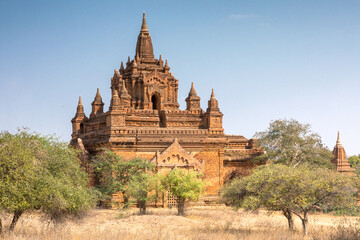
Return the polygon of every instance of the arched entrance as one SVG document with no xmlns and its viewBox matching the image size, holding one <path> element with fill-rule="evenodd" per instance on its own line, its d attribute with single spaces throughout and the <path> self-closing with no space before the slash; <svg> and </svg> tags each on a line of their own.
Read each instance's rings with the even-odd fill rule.
<svg viewBox="0 0 360 240">
<path fill-rule="evenodd" d="M 157 94 L 153 94 L 155 95 L 152 95 L 151 99 L 152 105 L 152 109 L 155 110 L 160 110 L 160 98 Z"/>
</svg>

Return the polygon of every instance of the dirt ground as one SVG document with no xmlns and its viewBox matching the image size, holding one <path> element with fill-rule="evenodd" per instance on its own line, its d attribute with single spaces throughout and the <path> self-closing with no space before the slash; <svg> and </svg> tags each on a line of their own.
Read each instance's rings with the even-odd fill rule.
<svg viewBox="0 0 360 240">
<path fill-rule="evenodd" d="M 100 209 L 91 211 L 81 218 L 67 220 L 59 224 L 55 225 L 44 216 L 35 212 L 26 214 L 21 217 L 13 234 L 4 234 L 3 239 L 115 239 L 164 239 L 168 240 L 175 239 L 303 239 L 301 232 L 301 223 L 297 218 L 295 222 L 298 233 L 290 234 L 287 230 L 287 219 L 279 213 L 269 213 L 262 211 L 255 213 L 241 210 L 236 211 L 224 206 L 216 207 L 194 207 L 188 208 L 184 217 L 177 216 L 177 209 L 150 208 L 147 215 L 143 216 L 138 215 L 138 210 L 134 208 L 127 210 L 114 210 Z M 311 214 L 309 224 L 309 239 L 327 239 L 328 234 L 339 226 L 359 224 L 359 217 L 345 217 L 320 214 Z M 6 228 L 10 223 L 10 216 L 2 214 L 3 221 Z"/>
</svg>

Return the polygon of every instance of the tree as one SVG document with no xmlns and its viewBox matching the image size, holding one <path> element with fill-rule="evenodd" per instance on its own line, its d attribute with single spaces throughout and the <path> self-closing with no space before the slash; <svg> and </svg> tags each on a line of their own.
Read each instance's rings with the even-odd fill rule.
<svg viewBox="0 0 360 240">
<path fill-rule="evenodd" d="M 94 160 L 94 169 L 97 176 L 99 180 L 99 184 L 98 188 L 103 194 L 109 195 L 120 192 L 122 193 L 124 200 L 124 204 L 126 207 L 129 201 L 129 197 L 127 192 L 128 186 L 131 176 L 135 176 L 137 174 L 141 171 L 151 171 L 154 169 L 154 165 L 148 161 L 143 159 L 136 158 L 128 161 L 124 160 L 119 156 L 115 155 L 111 150 L 105 149 L 103 153 L 96 156 Z"/>
<path fill-rule="evenodd" d="M 279 163 L 287 165 L 296 166 L 300 164 L 308 164 L 322 167 L 333 168 L 331 163 L 332 155 L 331 151 L 324 146 L 320 137 L 318 134 L 312 132 L 309 124 L 302 124 L 295 120 L 288 120 L 277 120 L 270 122 L 270 125 L 268 129 L 262 132 L 256 132 L 255 137 L 259 139 L 259 143 L 266 153 L 253 159 L 256 162 L 264 162 L 269 160 L 273 163 Z"/>
<path fill-rule="evenodd" d="M 358 167 L 360 164 L 360 154 L 356 156 L 357 155 L 355 155 L 348 157 L 348 162 L 350 163 L 351 167 L 355 168 L 359 168 Z"/>
<path fill-rule="evenodd" d="M 205 182 L 201 179 L 202 175 L 192 170 L 187 170 L 183 169 L 175 168 L 166 175 L 162 180 L 162 184 L 164 189 L 168 190 L 171 194 L 177 198 L 178 206 L 178 215 L 184 215 L 184 210 L 186 200 L 197 200 L 202 192 L 205 188 Z"/>
<path fill-rule="evenodd" d="M 140 215 L 145 215 L 146 213 L 146 206 L 149 201 L 154 199 L 157 197 L 154 195 L 150 195 L 151 191 L 156 190 L 157 185 L 159 178 L 151 172 L 146 172 L 142 171 L 137 174 L 130 177 L 130 180 L 128 186 L 128 191 L 130 195 L 136 199 L 138 207 L 139 207 Z"/>
<path fill-rule="evenodd" d="M 308 214 L 311 210 L 330 207 L 348 207 L 354 203 L 353 194 L 355 190 L 353 182 L 349 177 L 328 169 L 322 168 L 313 168 L 303 165 L 296 167 L 277 164 L 273 164 L 269 166 L 263 166 L 256 169 L 252 175 L 235 180 L 224 188 L 222 198 L 236 208 L 241 207 L 252 210 L 262 207 L 270 211 L 281 211 L 288 221 L 290 231 L 294 229 L 292 214 L 294 214 L 300 218 L 302 222 L 304 234 L 307 234 Z"/>
<path fill-rule="evenodd" d="M 77 157 L 77 153 L 74 149 L 52 137 L 39 136 L 39 134 L 29 133 L 27 129 L 20 130 L 14 135 L 7 132 L 0 132 L 0 209 L 13 213 L 13 218 L 9 230 L 13 230 L 18 220 L 25 211 L 35 209 L 39 209 L 48 214 L 53 220 L 71 214 L 77 214 L 96 205 L 99 194 L 93 190 L 86 187 L 88 180 L 88 176 L 81 168 Z"/>
<path fill-rule="evenodd" d="M 48 214 L 53 220 L 57 220 L 67 215 L 76 215 L 88 209 L 95 207 L 97 203 L 102 197 L 101 193 L 93 188 L 88 186 L 89 181 L 89 177 L 85 170 L 80 166 L 80 162 L 78 157 L 79 153 L 67 144 L 62 142 L 54 141 L 49 141 L 45 139 L 42 144 L 47 154 L 47 161 L 43 161 L 42 174 L 39 175 L 36 185 L 40 186 L 38 204 L 40 204 L 42 211 Z"/>
</svg>

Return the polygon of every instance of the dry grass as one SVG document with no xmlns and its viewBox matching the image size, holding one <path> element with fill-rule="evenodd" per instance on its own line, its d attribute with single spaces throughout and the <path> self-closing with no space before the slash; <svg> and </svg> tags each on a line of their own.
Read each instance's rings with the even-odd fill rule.
<svg viewBox="0 0 360 240">
<path fill-rule="evenodd" d="M 277 213 L 269 214 L 263 211 L 256 213 L 241 211 L 236 212 L 226 207 L 193 207 L 188 209 L 184 218 L 176 215 L 176 209 L 150 209 L 148 215 L 139 216 L 136 208 L 125 211 L 115 210 L 93 210 L 81 219 L 69 219 L 55 226 L 43 216 L 37 213 L 23 215 L 12 234 L 7 233 L 1 238 L 6 240 L 39 239 L 45 240 L 56 239 L 62 240 L 67 239 L 144 239 L 164 239 L 168 240 L 179 239 L 255 239 L 304 239 L 301 232 L 301 226 L 298 219 L 295 223 L 298 231 L 292 234 L 287 231 L 286 218 Z M 345 218 L 327 215 L 311 215 L 309 226 L 309 234 L 305 239 L 312 239 L 316 240 L 327 239 L 339 240 L 344 239 L 360 239 L 360 219 L 353 217 Z M 2 215 L 2 219 L 6 218 L 5 227 L 10 224 L 10 216 Z"/>
</svg>

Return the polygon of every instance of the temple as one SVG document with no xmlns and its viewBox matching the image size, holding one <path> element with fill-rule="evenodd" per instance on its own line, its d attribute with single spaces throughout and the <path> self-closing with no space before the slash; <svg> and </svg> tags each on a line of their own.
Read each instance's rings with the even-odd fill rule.
<svg viewBox="0 0 360 240">
<path fill-rule="evenodd" d="M 213 89 L 209 94 L 210 96 L 205 112 L 200 105 L 200 99 L 192 82 L 186 101 L 186 110 L 179 109 L 178 96 L 178 80 L 174 76 L 167 60 L 163 60 L 161 54 L 157 60 L 154 55 L 152 42 L 144 14 L 140 31 L 138 36 L 134 58 L 129 57 L 126 63 L 121 62 L 120 69 L 115 69 L 111 82 L 111 90 L 112 96 L 108 111 L 104 112 L 104 104 L 98 88 L 97 90 L 89 117 L 85 115 L 83 105 L 80 97 L 75 116 L 72 120 L 72 138 L 71 143 L 75 145 L 81 142 L 83 150 L 90 156 L 94 156 L 103 148 L 110 149 L 125 160 L 137 157 L 146 159 L 155 163 L 159 172 L 168 171 L 175 167 L 194 169 L 203 173 L 205 179 L 209 184 L 206 190 L 206 196 L 216 196 L 224 182 L 238 175 L 247 175 L 254 166 L 251 160 L 254 156 L 262 154 L 261 148 L 257 146 L 255 139 L 248 139 L 242 136 L 225 134 L 222 122 L 223 116 Z"/>
<path fill-rule="evenodd" d="M 344 148 L 341 142 L 340 138 L 340 134 L 338 131 L 337 141 L 335 146 L 333 150 L 333 155 L 334 157 L 331 162 L 335 165 L 337 171 L 341 173 L 350 174 L 354 173 L 355 169 L 350 166 L 350 164 L 346 158 L 346 153 Z"/>
</svg>

